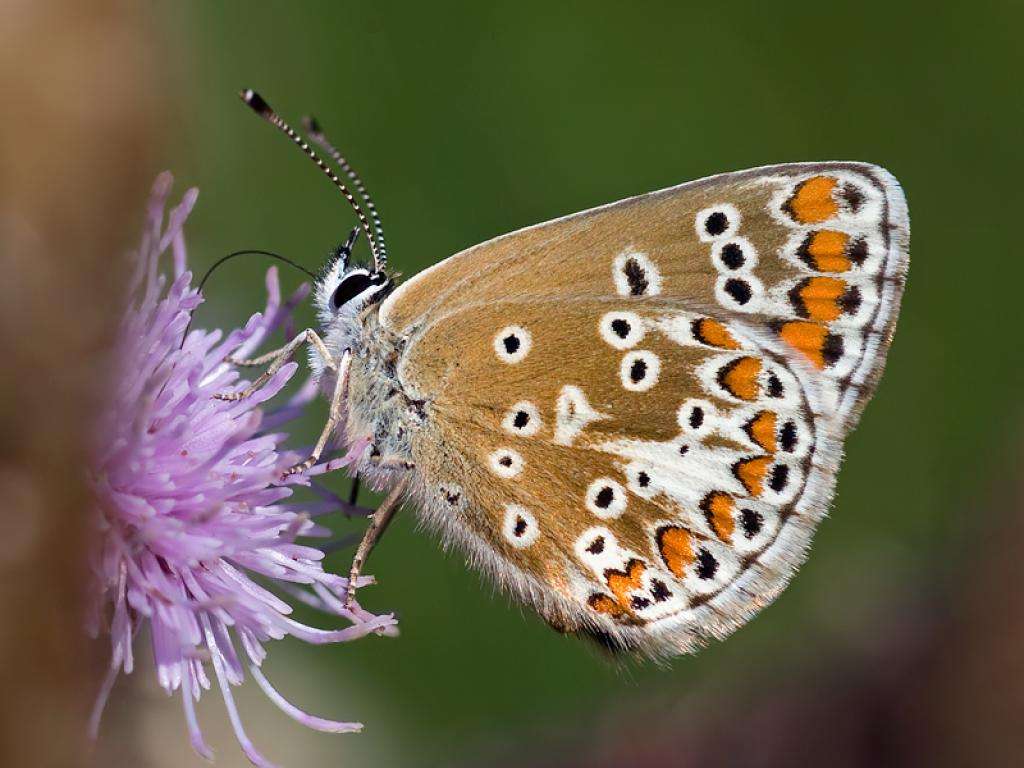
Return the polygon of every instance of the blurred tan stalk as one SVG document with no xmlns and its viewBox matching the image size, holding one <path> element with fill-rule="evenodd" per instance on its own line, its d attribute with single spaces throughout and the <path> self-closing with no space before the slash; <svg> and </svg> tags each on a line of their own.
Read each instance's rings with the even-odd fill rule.
<svg viewBox="0 0 1024 768">
<path fill-rule="evenodd" d="M 150 160 L 155 125 L 154 47 L 140 16 L 144 6 L 109 0 L 38 2 L 34 0 L 6 0 L 0 12 L 0 90 L 5 110 L 0 142 L 0 347 L 3 363 L 0 389 L 0 499 L 3 523 L 0 538 L 0 688 L 0 766 L 76 766 L 89 763 L 83 725 L 95 690 L 102 649 L 83 640 L 81 610 L 87 500 L 82 471 L 86 457 L 88 428 L 107 374 L 98 360 L 113 328 L 115 299 L 124 278 L 119 257 L 134 240 L 153 167 Z"/>
</svg>

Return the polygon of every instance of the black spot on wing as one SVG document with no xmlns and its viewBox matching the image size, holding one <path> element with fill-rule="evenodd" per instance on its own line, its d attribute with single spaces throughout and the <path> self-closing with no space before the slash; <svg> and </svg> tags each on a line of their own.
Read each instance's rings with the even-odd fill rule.
<svg viewBox="0 0 1024 768">
<path fill-rule="evenodd" d="M 779 441 L 784 452 L 793 452 L 797 445 L 798 434 L 795 422 L 790 420 L 784 424 L 780 432 Z"/>
<path fill-rule="evenodd" d="M 865 197 L 864 193 L 854 184 L 848 183 L 841 186 L 840 191 L 840 196 L 846 203 L 851 211 L 856 214 L 860 209 L 864 201 Z"/>
<path fill-rule="evenodd" d="M 704 409 L 698 406 L 696 406 L 691 409 L 688 420 L 690 427 L 694 429 L 699 429 L 702 425 L 704 421 Z"/>
<path fill-rule="evenodd" d="M 605 540 L 603 536 L 598 536 L 587 546 L 586 551 L 596 555 L 604 551 L 605 547 Z"/>
<path fill-rule="evenodd" d="M 727 215 L 721 211 L 714 211 L 704 220 L 704 228 L 706 233 L 713 237 L 717 237 L 726 231 L 729 225 L 729 220 Z"/>
<path fill-rule="evenodd" d="M 748 509 L 742 509 L 741 514 L 740 521 L 742 529 L 746 538 L 751 539 L 761 531 L 763 526 L 763 515 L 759 512 Z"/>
<path fill-rule="evenodd" d="M 647 367 L 647 363 L 642 359 L 637 359 L 633 361 L 630 370 L 630 378 L 633 383 L 636 384 L 640 382 L 646 377 Z"/>
<path fill-rule="evenodd" d="M 627 279 L 631 295 L 636 296 L 640 296 L 645 294 L 649 286 L 649 281 L 642 265 L 636 259 L 628 258 L 623 266 L 623 271 Z"/>
<path fill-rule="evenodd" d="M 697 575 L 699 579 L 704 580 L 713 579 L 718 570 L 719 564 L 716 558 L 705 548 L 701 548 L 697 555 Z"/>
<path fill-rule="evenodd" d="M 839 305 L 841 309 L 845 314 L 852 315 L 856 314 L 862 303 L 862 296 L 859 287 L 855 285 L 851 285 L 839 300 Z"/>
<path fill-rule="evenodd" d="M 769 487 L 777 493 L 782 491 L 786 486 L 788 482 L 789 471 L 789 467 L 783 464 L 777 464 L 773 467 L 769 481 Z"/>
<path fill-rule="evenodd" d="M 724 290 L 738 305 L 743 306 L 747 304 L 751 299 L 753 295 L 753 291 L 750 285 L 747 281 L 737 278 L 731 278 L 725 282 Z"/>
<path fill-rule="evenodd" d="M 722 262 L 728 269 L 733 270 L 739 269 L 745 264 L 746 260 L 742 247 L 737 243 L 730 242 L 723 247 L 721 253 L 721 258 Z"/>
<path fill-rule="evenodd" d="M 822 356 L 826 366 L 832 366 L 842 358 L 844 353 L 844 342 L 842 336 L 830 332 L 825 338 L 824 344 L 822 350 Z"/>
<path fill-rule="evenodd" d="M 656 603 L 657 602 L 663 602 L 671 597 L 672 593 L 664 582 L 659 579 L 652 579 L 650 592 Z"/>
<path fill-rule="evenodd" d="M 859 237 L 850 244 L 847 254 L 847 258 L 853 263 L 861 267 L 866 260 L 868 255 L 868 245 L 865 237 Z"/>
</svg>

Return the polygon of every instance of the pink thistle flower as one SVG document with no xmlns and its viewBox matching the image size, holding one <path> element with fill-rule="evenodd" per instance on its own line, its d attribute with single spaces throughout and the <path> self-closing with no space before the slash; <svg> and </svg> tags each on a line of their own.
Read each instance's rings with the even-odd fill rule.
<svg viewBox="0 0 1024 768">
<path fill-rule="evenodd" d="M 165 172 L 155 182 L 131 290 L 132 299 L 121 321 L 109 400 L 99 419 L 99 438 L 90 472 L 98 530 L 92 562 L 97 582 L 89 623 L 92 634 L 109 633 L 111 644 L 110 667 L 97 699 L 89 728 L 95 738 L 105 703 L 119 674 L 134 670 L 133 643 L 142 630 L 148 630 L 159 684 L 170 694 L 179 690 L 192 745 L 201 756 L 212 758 L 196 720 L 195 703 L 211 685 L 211 667 L 240 746 L 254 765 L 270 766 L 246 735 L 231 692 L 249 674 L 281 711 L 310 728 L 331 732 L 359 731 L 362 725 L 313 717 L 284 699 L 261 672 L 266 641 L 290 635 L 315 645 L 348 641 L 370 634 L 396 634 L 394 618 L 344 608 L 347 579 L 322 570 L 323 551 L 296 539 L 330 534 L 311 520 L 329 501 L 308 512 L 285 505 L 293 490 L 281 483 L 282 472 L 303 457 L 282 447 L 287 435 L 268 431 L 294 415 L 316 393 L 313 386 L 303 387 L 278 415 L 265 418 L 260 406 L 281 391 L 298 367 L 290 362 L 250 398 L 229 403 L 212 396 L 238 384 L 240 376 L 227 358 L 249 356 L 280 324 L 286 323 L 306 287 L 282 305 L 275 269 L 267 271 L 267 309 L 231 332 L 187 330 L 192 311 L 203 301 L 188 272 L 182 227 L 198 196 L 191 188 L 161 227 L 172 178 Z M 293 620 L 286 597 L 306 603 L 350 622 L 344 629 L 318 629 Z M 160 260 L 169 249 L 172 256 L 172 279 L 161 269 Z M 329 468 L 322 463 L 307 474 L 318 474 Z M 355 457 L 333 460 L 332 469 Z M 308 484 L 308 476 L 290 480 Z"/>
</svg>

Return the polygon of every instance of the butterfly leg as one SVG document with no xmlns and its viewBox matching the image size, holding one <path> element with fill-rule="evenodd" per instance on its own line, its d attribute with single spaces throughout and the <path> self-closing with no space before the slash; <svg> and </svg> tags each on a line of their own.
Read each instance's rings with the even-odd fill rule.
<svg viewBox="0 0 1024 768">
<path fill-rule="evenodd" d="M 283 355 L 288 354 L 292 341 L 281 347 L 254 358 L 235 358 L 229 355 L 225 361 L 238 367 L 257 367 L 271 362 Z M 308 329 L 299 336 L 306 336 L 305 341 L 314 345 L 320 353 L 325 362 L 325 365 L 333 370 L 334 366 L 330 358 L 330 354 L 324 343 L 314 331 Z"/>
<path fill-rule="evenodd" d="M 393 469 L 406 470 L 413 469 L 415 465 L 406 459 L 396 456 L 381 456 L 371 456 L 369 460 L 373 466 L 388 469 Z"/>
<path fill-rule="evenodd" d="M 342 404 L 347 383 L 351 359 L 351 352 L 346 350 L 338 366 L 329 414 L 320 436 L 311 454 L 306 460 L 291 467 L 284 472 L 284 477 L 306 471 L 316 463 L 322 454 L 331 435 L 341 420 L 342 416 Z"/>
<path fill-rule="evenodd" d="M 232 356 L 228 356 L 225 360 L 229 364 L 240 367 L 254 367 L 261 366 L 276 359 L 278 357 L 286 352 L 288 345 L 286 345 L 254 358 L 236 358 Z"/>
<path fill-rule="evenodd" d="M 349 573 L 349 585 L 345 599 L 346 608 L 351 609 L 355 596 L 356 582 L 361 573 L 362 568 L 377 542 L 381 537 L 393 518 L 400 504 L 408 483 L 408 478 L 402 478 L 394 487 L 374 514 L 355 553 Z"/>
<path fill-rule="evenodd" d="M 266 371 L 254 380 L 246 389 L 236 392 L 218 393 L 213 396 L 217 399 L 228 401 L 237 401 L 250 396 L 257 391 L 286 363 L 291 359 L 295 352 L 302 344 L 309 343 L 317 349 L 328 369 L 334 370 L 338 367 L 333 360 L 327 347 L 317 333 L 311 329 L 306 329 L 284 346 L 259 357 L 250 359 L 236 360 L 229 357 L 227 361 L 236 365 L 251 366 L 271 363 Z"/>
</svg>

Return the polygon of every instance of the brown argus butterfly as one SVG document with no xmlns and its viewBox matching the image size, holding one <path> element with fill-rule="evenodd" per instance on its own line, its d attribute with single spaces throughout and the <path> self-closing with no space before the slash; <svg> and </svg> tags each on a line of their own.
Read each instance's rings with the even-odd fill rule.
<svg viewBox="0 0 1024 768">
<path fill-rule="evenodd" d="M 242 93 L 245 103 L 295 141 L 347 196 L 361 224 L 324 270 L 314 293 L 323 329 L 305 331 L 285 347 L 251 362 L 277 369 L 304 343 L 310 343 L 312 367 L 333 390 L 329 419 L 312 458 L 294 471 L 313 465 L 339 423 L 348 441 L 370 446 L 353 468 L 390 495 L 374 516 L 352 564 L 355 575 L 399 504 L 411 500 L 428 526 L 463 549 L 471 562 L 560 631 L 589 636 L 609 648 L 662 656 L 694 650 L 711 637 L 723 638 L 773 600 L 799 566 L 833 493 L 844 440 L 877 386 L 893 333 L 908 265 L 909 220 L 898 181 L 878 166 L 848 162 L 786 164 L 710 177 L 520 230 L 463 251 L 396 286 L 386 269 L 387 255 L 380 218 L 358 176 L 311 122 L 308 133 L 350 180 L 366 211 L 341 180 L 252 90 Z M 350 263 L 351 250 L 362 228 L 374 259 L 370 268 Z M 266 373 L 249 388 L 224 397 L 244 397 L 266 380 Z"/>
</svg>

